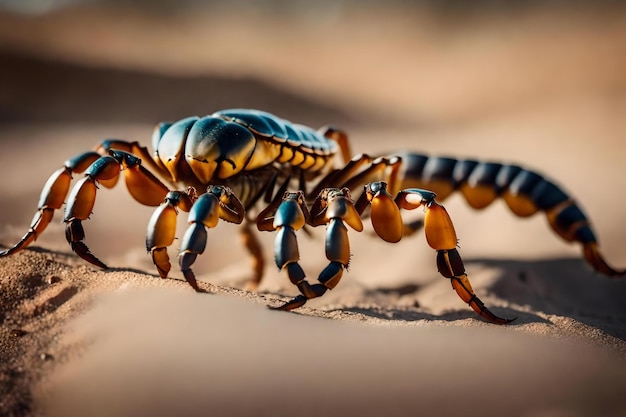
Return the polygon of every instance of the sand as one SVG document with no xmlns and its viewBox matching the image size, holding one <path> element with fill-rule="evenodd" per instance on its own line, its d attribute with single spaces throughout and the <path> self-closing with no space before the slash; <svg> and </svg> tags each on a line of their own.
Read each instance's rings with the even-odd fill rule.
<svg viewBox="0 0 626 417">
<path fill-rule="evenodd" d="M 206 294 L 193 293 L 175 267 L 169 279 L 159 279 L 142 242 L 152 208 L 140 207 L 121 186 L 99 192 L 93 218 L 85 223 L 88 246 L 111 267 L 103 272 L 69 252 L 59 214 L 31 248 L 0 260 L 0 414 L 10 416 L 320 415 L 561 416 L 626 416 L 626 280 L 605 278 L 591 271 L 580 258 L 580 249 L 555 237 L 542 215 L 522 220 L 511 215 L 501 201 L 480 212 L 470 209 L 458 195 L 445 201 L 460 236 L 460 251 L 476 294 L 499 316 L 518 319 L 505 327 L 486 323 L 464 304 L 436 270 L 435 256 L 420 233 L 393 246 L 371 237 L 371 230 L 350 234 L 353 256 L 349 271 L 335 290 L 290 313 L 268 310 L 298 293 L 271 262 L 272 233 L 260 234 L 266 248 L 266 277 L 256 292 L 245 291 L 250 265 L 234 225 L 221 224 L 210 233 L 206 252 L 194 266 Z M 44 181 L 65 159 L 110 136 L 148 142 L 155 121 L 205 113 L 224 107 L 260 107 L 306 125 L 339 124 L 350 132 L 355 152 L 380 152 L 397 149 L 519 163 L 545 173 L 576 197 L 592 220 L 606 258 L 615 266 L 625 267 L 623 207 L 626 103 L 623 12 L 610 11 L 570 13 L 544 11 L 517 15 L 518 19 L 477 15 L 458 20 L 392 12 L 384 23 L 386 38 L 370 26 L 373 17 L 363 13 L 319 20 L 320 31 L 302 17 L 261 33 L 245 25 L 254 15 L 216 17 L 178 15 L 173 23 L 160 16 L 128 11 L 126 20 L 116 20 L 116 11 L 70 10 L 41 17 L 0 16 L 2 75 L 0 132 L 1 245 L 6 249 L 26 231 Z M 300 237 L 303 268 L 313 277 L 325 266 L 322 231 Z M 201 54 L 194 60 L 184 60 L 194 49 L 183 40 L 207 41 L 228 33 L 230 45 L 213 44 L 220 61 Z M 276 59 L 295 46 L 308 53 L 286 66 Z M 277 41 L 291 27 L 290 43 Z M 200 25 L 201 17 L 215 20 L 209 28 Z M 241 54 L 252 38 L 259 46 Z M 182 236 L 186 220 L 181 217 L 177 236 Z M 108 34 L 100 49 L 89 47 Z"/>
</svg>

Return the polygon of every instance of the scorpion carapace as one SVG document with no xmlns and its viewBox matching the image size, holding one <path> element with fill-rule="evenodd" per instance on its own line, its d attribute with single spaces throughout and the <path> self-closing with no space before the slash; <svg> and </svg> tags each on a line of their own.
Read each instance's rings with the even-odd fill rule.
<svg viewBox="0 0 626 417">
<path fill-rule="evenodd" d="M 447 211 L 439 202 L 458 189 L 473 208 L 483 208 L 500 196 L 516 215 L 524 217 L 539 211 L 544 211 L 553 230 L 564 239 L 581 243 L 585 259 L 596 270 L 608 276 L 623 276 L 626 271 L 613 269 L 603 259 L 589 221 L 575 202 L 558 186 L 537 173 L 512 165 L 436 157 L 404 152 L 376 157 L 361 154 L 351 158 L 347 137 L 341 130 L 328 127 L 317 130 L 295 124 L 258 110 L 234 109 L 157 125 L 153 137 L 153 154 L 138 143 L 115 139 L 104 140 L 92 151 L 82 153 L 70 159 L 49 178 L 42 191 L 37 211 L 28 231 L 16 245 L 0 253 L 5 256 L 18 252 L 36 239 L 65 201 L 66 237 L 73 251 L 89 262 L 102 268 L 107 268 L 87 247 L 82 222 L 92 214 L 98 185 L 114 187 L 122 171 L 130 194 L 142 204 L 157 207 L 148 223 L 146 247 L 161 277 L 168 277 L 171 267 L 167 248 L 174 243 L 178 210 L 189 212 L 189 225 L 182 239 L 178 259 L 183 276 L 194 289 L 200 290 L 191 267 L 198 256 L 204 252 L 209 229 L 216 227 L 220 220 L 240 224 L 245 244 L 253 259 L 252 288 L 261 281 L 265 264 L 261 246 L 251 225 L 262 231 L 276 231 L 274 253 L 277 266 L 285 271 L 301 294 L 276 308 L 287 311 L 302 306 L 309 299 L 321 296 L 338 284 L 350 260 L 349 229 L 359 232 L 363 230 L 362 218 L 369 217 L 376 234 L 385 241 L 395 242 L 423 227 L 427 242 L 436 252 L 436 264 L 440 274 L 451 280 L 452 287 L 463 301 L 487 321 L 500 324 L 511 322 L 488 310 L 472 289 L 457 247 L 457 236 Z M 329 262 L 312 285 L 299 262 L 297 232 L 306 226 L 315 227 L 326 226 L 325 251 Z M 403 223 L 401 211 L 419 208 L 426 210 L 423 222 Z M 73 174 L 84 172 L 84 176 L 70 189 Z M 345 164 L 336 167 L 334 161 L 340 152 Z"/>
</svg>

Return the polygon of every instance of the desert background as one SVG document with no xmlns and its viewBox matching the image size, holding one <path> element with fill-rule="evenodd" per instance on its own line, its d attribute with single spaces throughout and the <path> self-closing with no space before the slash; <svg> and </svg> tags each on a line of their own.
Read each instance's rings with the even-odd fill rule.
<svg viewBox="0 0 626 417">
<path fill-rule="evenodd" d="M 267 261 L 265 278 L 257 292 L 244 291 L 251 266 L 234 225 L 221 224 L 209 233 L 207 249 L 193 267 L 209 294 L 193 294 L 174 265 L 170 279 L 160 280 L 144 247 L 146 225 L 154 209 L 136 204 L 121 184 L 114 190 L 100 190 L 91 220 L 84 222 L 89 248 L 112 268 L 99 271 L 70 252 L 59 213 L 32 247 L 0 262 L 0 416 L 252 415 L 265 416 L 400 415 L 561 417 L 566 416 L 626 416 L 626 280 L 598 276 L 581 259 L 579 246 L 563 243 L 550 229 L 543 214 L 519 220 L 500 201 L 481 211 L 471 210 L 457 194 L 444 202 L 455 224 L 466 269 L 477 295 L 499 316 L 518 319 L 507 327 L 487 324 L 462 302 L 436 270 L 435 256 L 421 233 L 392 246 L 364 233 L 350 233 L 353 258 L 338 288 L 291 314 L 267 310 L 297 293 L 272 262 L 273 234 L 263 232 Z M 0 3 L 0 245 L 10 247 L 27 231 L 45 180 L 68 158 L 89 149 L 105 138 L 135 139 L 149 146 L 154 124 L 231 107 L 258 108 L 313 127 L 334 123 L 349 132 L 355 154 L 411 150 L 427 154 L 514 162 L 545 174 L 578 200 L 592 222 L 606 259 L 617 268 L 626 268 L 624 208 L 626 136 L 626 10 L 619 2 L 503 2 L 319 1 L 142 2 L 138 1 L 4 1 Z M 325 265 L 322 231 L 299 238 L 302 265 L 312 282 Z M 179 216 L 178 238 L 184 233 L 185 216 Z"/>
</svg>

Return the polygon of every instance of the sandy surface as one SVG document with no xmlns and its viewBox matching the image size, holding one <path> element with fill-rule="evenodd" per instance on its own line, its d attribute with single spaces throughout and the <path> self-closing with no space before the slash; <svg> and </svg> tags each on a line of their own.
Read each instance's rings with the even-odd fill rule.
<svg viewBox="0 0 626 417">
<path fill-rule="evenodd" d="M 477 294 L 496 314 L 518 319 L 507 327 L 486 324 L 469 309 L 436 271 L 435 258 L 421 234 L 391 246 L 364 233 L 351 233 L 353 261 L 338 288 L 291 314 L 266 309 L 297 293 L 271 263 L 272 233 L 260 235 L 267 249 L 266 277 L 257 293 L 242 290 L 251 272 L 235 226 L 221 225 L 210 233 L 207 249 L 194 268 L 209 294 L 194 294 L 174 269 L 169 280 L 158 279 L 142 244 L 151 208 L 140 207 L 121 188 L 100 192 L 92 220 L 85 223 L 88 246 L 112 268 L 100 272 L 69 252 L 59 214 L 32 248 L 0 261 L 0 416 L 261 415 L 439 415 L 560 417 L 565 416 L 626 416 L 626 281 L 598 276 L 580 260 L 578 246 L 565 244 L 550 231 L 543 216 L 522 220 L 513 217 L 501 202 L 477 213 L 456 195 L 445 202 L 456 226 L 468 274 Z M 615 266 L 626 267 L 622 192 L 626 187 L 626 81 L 622 75 L 626 69 L 626 14 L 620 12 L 532 13 L 510 16 L 437 19 L 394 12 L 376 30 L 366 13 L 293 19 L 262 32 L 243 24 L 256 18 L 245 13 L 237 17 L 177 16 L 169 23 L 162 17 L 129 12 L 117 20 L 115 12 L 72 11 L 27 19 L 1 14 L 0 143 L 1 244 L 7 248 L 26 231 L 45 178 L 67 158 L 110 136 L 149 142 L 153 122 L 230 107 L 259 107 L 314 127 L 327 122 L 342 125 L 350 132 L 356 152 L 410 149 L 426 153 L 514 161 L 544 172 L 578 199 L 592 220 L 607 259 Z M 313 276 L 325 266 L 322 233 L 300 239 L 303 268 Z M 219 61 L 204 53 L 185 61 L 197 46 L 227 35 L 230 43 L 213 43 Z M 280 61 L 296 45 L 303 53 L 287 65 Z M 215 24 L 201 26 L 201 17 Z"/>
</svg>

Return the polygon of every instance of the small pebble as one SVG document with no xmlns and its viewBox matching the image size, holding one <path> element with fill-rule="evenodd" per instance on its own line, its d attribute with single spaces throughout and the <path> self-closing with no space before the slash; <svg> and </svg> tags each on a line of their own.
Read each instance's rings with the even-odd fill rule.
<svg viewBox="0 0 626 417">
<path fill-rule="evenodd" d="M 54 359 L 54 356 L 48 353 L 42 353 L 40 356 L 41 360 L 46 361 L 50 361 Z"/>
<path fill-rule="evenodd" d="M 28 332 L 24 330 L 16 328 L 15 328 L 10 331 L 11 336 L 16 337 L 20 337 L 24 336 L 29 333 Z"/>
<path fill-rule="evenodd" d="M 61 278 L 55 275 L 54 275 L 51 274 L 46 277 L 46 281 L 48 284 L 52 284 L 57 283 L 61 281 Z"/>
</svg>

